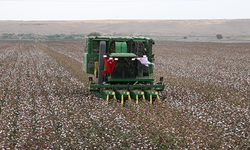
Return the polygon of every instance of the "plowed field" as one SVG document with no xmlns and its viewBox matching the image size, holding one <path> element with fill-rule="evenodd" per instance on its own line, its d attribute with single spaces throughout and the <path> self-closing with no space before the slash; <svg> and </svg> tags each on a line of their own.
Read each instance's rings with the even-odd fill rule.
<svg viewBox="0 0 250 150">
<path fill-rule="evenodd" d="M 107 104 L 105 100 L 99 98 L 88 92 L 88 75 L 83 72 L 81 64 L 84 44 L 74 42 L 47 42 L 42 43 L 28 42 L 7 42 L 1 41 L 0 47 L 0 148 L 11 149 L 135 149 L 214 149 L 250 149 L 250 44 L 242 44 L 202 43 L 166 42 L 157 41 L 154 47 L 155 59 L 154 75 L 157 82 L 162 75 L 164 79 L 165 89 L 160 94 L 161 102 L 155 102 L 152 106 L 146 101 L 141 100 L 138 106 L 134 101 L 126 101 L 125 107 L 121 107 L 119 102 L 112 100 Z"/>
</svg>

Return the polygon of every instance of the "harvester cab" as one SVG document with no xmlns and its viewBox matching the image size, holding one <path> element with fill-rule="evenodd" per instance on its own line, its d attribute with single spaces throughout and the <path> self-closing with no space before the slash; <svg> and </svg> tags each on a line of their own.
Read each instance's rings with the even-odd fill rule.
<svg viewBox="0 0 250 150">
<path fill-rule="evenodd" d="M 158 83 L 154 84 L 153 72 L 154 60 L 154 56 L 152 53 L 152 46 L 154 42 L 151 38 L 137 37 L 115 37 L 97 36 L 95 37 L 89 37 L 85 39 L 85 47 L 83 55 L 83 69 L 86 73 L 95 75 L 98 79 L 98 83 L 94 83 L 91 77 L 89 79 L 91 82 L 89 87 L 90 91 L 97 92 L 97 95 L 108 101 L 110 97 L 121 101 L 121 105 L 123 105 L 125 100 L 129 100 L 134 99 L 138 105 L 140 98 L 149 100 L 152 105 L 154 98 L 159 100 L 159 91 L 162 91 L 164 89 L 164 85 L 162 83 L 163 78 L 161 77 Z"/>
</svg>

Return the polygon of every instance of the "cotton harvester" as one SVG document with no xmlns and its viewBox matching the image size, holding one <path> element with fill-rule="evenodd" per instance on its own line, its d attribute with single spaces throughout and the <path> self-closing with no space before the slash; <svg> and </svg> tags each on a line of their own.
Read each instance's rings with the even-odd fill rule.
<svg viewBox="0 0 250 150">
<path fill-rule="evenodd" d="M 135 100 L 138 105 L 138 99 L 141 98 L 149 100 L 152 105 L 153 99 L 159 99 L 158 93 L 164 89 L 164 85 L 162 84 L 163 76 L 158 83 L 154 84 L 153 71 L 154 54 L 152 54 L 152 46 L 154 42 L 151 38 L 137 37 L 118 37 L 98 36 L 95 37 L 90 37 L 86 38 L 84 51 L 83 58 L 83 69 L 86 73 L 95 75 L 98 79 L 98 83 L 94 83 L 93 78 L 89 76 L 90 85 L 89 89 L 93 92 L 97 92 L 97 95 L 108 101 L 110 97 L 121 101 L 121 105 L 123 105 L 125 100 L 126 99 L 130 100 L 131 98 Z"/>
</svg>

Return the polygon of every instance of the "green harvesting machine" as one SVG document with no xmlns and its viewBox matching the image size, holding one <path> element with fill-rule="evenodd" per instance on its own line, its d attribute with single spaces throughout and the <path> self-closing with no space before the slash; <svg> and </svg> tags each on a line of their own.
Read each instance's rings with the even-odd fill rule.
<svg viewBox="0 0 250 150">
<path fill-rule="evenodd" d="M 131 98 L 136 100 L 137 105 L 140 98 L 148 100 L 152 104 L 155 99 L 159 100 L 159 91 L 162 91 L 164 89 L 164 85 L 162 83 L 163 77 L 160 78 L 159 82 L 154 84 L 153 71 L 154 54 L 152 54 L 152 47 L 155 43 L 152 39 L 143 37 L 120 37 L 98 36 L 93 36 L 85 38 L 85 46 L 83 56 L 83 69 L 86 73 L 94 75 L 98 79 L 97 83 L 94 82 L 92 77 L 89 77 L 90 84 L 89 89 L 93 92 L 97 92 L 97 95 L 108 101 L 110 97 L 121 101 L 121 105 L 123 105 L 125 100 L 131 100 Z"/>
</svg>

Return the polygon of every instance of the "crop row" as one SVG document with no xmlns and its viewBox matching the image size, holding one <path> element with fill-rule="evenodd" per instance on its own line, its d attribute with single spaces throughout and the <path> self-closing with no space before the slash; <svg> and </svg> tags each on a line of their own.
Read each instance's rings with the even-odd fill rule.
<svg viewBox="0 0 250 150">
<path fill-rule="evenodd" d="M 230 64 L 214 63 L 216 53 L 221 53 L 220 49 L 230 48 L 234 48 L 238 59 L 231 59 L 235 56 L 221 55 L 226 62 L 236 61 L 235 64 L 242 63 L 237 79 L 243 77 L 241 84 L 245 83 L 246 72 L 242 69 L 247 67 L 249 53 L 243 49 L 249 45 L 218 45 L 222 48 L 216 49 L 216 44 L 207 44 L 181 43 L 157 43 L 155 49 L 155 76 L 157 81 L 160 76 L 164 76 L 165 89 L 161 94 L 162 103 L 156 102 L 152 106 L 146 101 L 140 100 L 139 106 L 131 101 L 126 101 L 125 106 L 121 107 L 119 102 L 112 100 L 108 104 L 103 100 L 90 93 L 81 81 L 86 81 L 75 72 L 82 72 L 82 67 L 77 68 L 83 48 L 83 44 L 67 43 L 1 43 L 0 48 L 1 77 L 0 94 L 1 101 L 0 122 L 0 143 L 0 148 L 24 148 L 47 149 L 53 148 L 74 149 L 115 148 L 119 149 L 128 148 L 152 149 L 177 148 L 204 149 L 208 148 L 243 149 L 249 148 L 249 113 L 249 108 L 247 104 L 249 97 L 248 92 L 241 88 L 233 87 L 228 89 L 225 82 L 221 85 L 214 84 L 214 79 L 221 78 L 219 74 L 215 74 L 216 70 L 222 71 L 215 67 L 219 64 L 224 64 L 223 70 L 232 71 Z M 242 103 L 235 103 L 228 97 L 223 95 L 223 91 L 231 92 L 240 98 L 247 98 Z M 207 67 L 213 70 L 210 82 L 208 84 L 206 70 L 202 67 Z M 195 60 L 187 70 L 185 64 L 193 62 L 188 58 L 191 57 Z M 214 59 L 201 59 L 210 56 Z M 235 78 L 232 82 L 239 82 Z M 66 50 L 71 47 L 70 53 Z M 212 56 L 210 51 L 214 51 Z M 240 59 L 244 53 L 244 58 Z M 248 90 L 249 86 L 244 86 Z M 78 62 L 71 60 L 72 58 Z"/>
<path fill-rule="evenodd" d="M 165 44 L 159 43 L 157 47 L 156 53 L 158 56 L 156 60 L 157 65 L 156 70 L 164 72 L 168 75 L 177 77 L 185 79 L 188 84 L 184 83 L 186 87 L 187 86 L 192 86 L 195 84 L 198 86 L 204 86 L 204 88 L 200 88 L 204 91 L 203 93 L 212 97 L 216 98 L 220 98 L 232 104 L 236 104 L 249 110 L 250 102 L 250 59 L 249 44 L 231 44 L 201 43 L 203 44 L 195 43 L 169 43 Z M 194 89 L 198 91 L 199 89 Z M 199 92 L 202 94 L 202 91 Z M 190 84 L 192 81 L 192 85 Z"/>
<path fill-rule="evenodd" d="M 48 43 L 44 43 L 42 44 L 58 52 L 60 52 L 60 53 L 70 57 L 77 60 L 77 61 L 82 62 L 83 58 L 84 43 L 82 42 L 81 44 L 80 42 L 74 43 L 70 42 L 64 43 L 59 42 L 55 43 L 47 42 Z"/>
<path fill-rule="evenodd" d="M 130 116 L 126 110 L 118 109 L 120 105 L 116 102 L 112 105 L 108 105 L 102 100 L 89 93 L 87 88 L 84 88 L 84 85 L 50 56 L 45 53 L 38 47 L 31 43 L 16 43 L 10 47 L 12 52 L 7 54 L 5 58 L 14 58 L 12 59 L 2 59 L 7 65 L 1 66 L 1 69 L 6 71 L 1 74 L 1 89 L 0 140 L 0 148 L 13 149 L 33 148 L 40 149 L 61 148 L 65 149 L 102 148 L 151 148 L 157 148 L 159 144 L 158 139 L 159 136 L 149 131 L 153 130 L 154 126 L 145 127 L 143 120 L 139 119 L 136 115 Z M 174 137 L 170 139 L 173 147 L 176 140 Z M 161 135 L 165 140 L 166 135 Z M 3 53 L 7 48 L 0 51 Z"/>
<path fill-rule="evenodd" d="M 215 127 L 219 133 L 224 132 L 220 136 L 216 133 L 209 133 L 209 130 L 199 132 L 204 132 L 204 134 L 210 134 L 210 136 L 214 136 L 220 137 L 221 140 L 214 141 L 209 144 L 205 144 L 210 146 L 214 144 L 218 146 L 229 145 L 231 145 L 224 141 L 238 141 L 232 137 L 237 137 L 242 142 L 246 142 L 249 137 L 249 106 L 247 105 L 249 101 L 249 95 L 248 91 L 249 87 L 244 83 L 247 83 L 249 79 L 248 72 L 246 72 L 248 65 L 248 59 L 244 59 L 249 57 L 247 48 L 249 45 L 233 44 L 229 45 L 205 43 L 200 44 L 198 43 L 160 43 L 154 48 L 156 55 L 155 59 L 156 61 L 155 71 L 156 81 L 160 76 L 164 76 L 166 85 L 165 89 L 162 93 L 162 99 L 169 104 L 166 108 L 176 109 L 181 111 L 180 115 L 189 116 L 192 121 L 193 117 L 199 120 L 201 124 L 192 125 L 203 130 L 202 126 L 210 126 L 214 129 Z M 220 74 L 216 73 L 217 66 L 221 64 L 221 70 L 226 70 L 225 72 L 229 75 L 235 74 L 236 70 L 231 68 L 239 67 L 238 63 L 242 63 L 237 73 L 238 73 L 243 81 L 238 84 L 243 84 L 244 88 L 239 89 L 238 92 L 235 92 L 235 87 L 224 86 L 210 82 L 210 80 L 224 77 L 223 72 Z M 246 100 L 239 104 L 238 101 L 235 102 L 239 97 Z M 60 51 L 58 44 L 54 44 L 54 50 Z M 83 52 L 83 45 L 82 48 L 77 48 L 78 53 Z M 226 95 L 220 94 L 225 91 L 230 92 Z M 190 138 L 190 135 L 184 134 L 186 138 Z M 202 141 L 196 141 L 193 146 Z M 211 78 L 208 83 L 207 80 L 208 76 Z M 222 55 L 228 50 L 229 51 L 226 55 Z M 241 146 L 236 144 L 235 148 L 240 147 Z M 173 131 L 170 129 L 166 129 L 166 131 Z M 229 53 L 233 51 L 233 56 Z M 209 140 L 209 136 L 204 138 Z M 185 128 L 182 130 L 191 130 Z M 230 63 L 232 59 L 234 63 Z M 192 133 L 195 131 L 187 131 Z M 204 143 L 200 145 L 204 147 Z M 176 136 L 180 136 L 178 133 Z M 223 80 L 223 85 L 225 84 Z"/>
<path fill-rule="evenodd" d="M 227 44 L 205 43 L 174 43 L 176 42 L 164 43 L 160 42 L 156 48 L 155 75 L 157 80 L 160 76 L 164 76 L 165 88 L 162 94 L 161 92 L 163 100 L 173 107 L 181 109 L 187 113 L 203 122 L 207 123 L 211 126 L 216 126 L 221 128 L 226 131 L 225 136 L 230 135 L 234 135 L 242 138 L 246 140 L 250 138 L 250 122 L 249 124 L 250 114 L 249 110 L 250 102 L 249 69 L 250 63 L 249 59 L 250 57 L 249 44 Z"/>
</svg>

